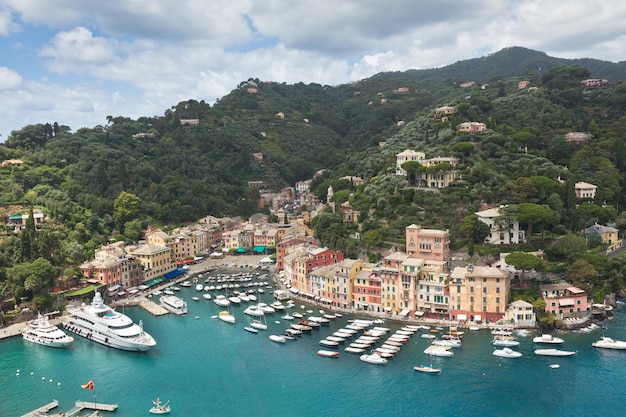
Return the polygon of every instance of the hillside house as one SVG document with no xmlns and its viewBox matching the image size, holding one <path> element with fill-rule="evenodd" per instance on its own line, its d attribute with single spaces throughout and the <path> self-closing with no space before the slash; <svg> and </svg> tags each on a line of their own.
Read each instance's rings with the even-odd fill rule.
<svg viewBox="0 0 626 417">
<path fill-rule="evenodd" d="M 598 187 L 592 184 L 584 182 L 577 182 L 575 185 L 575 193 L 577 199 L 595 199 L 596 192 Z"/>
<path fill-rule="evenodd" d="M 581 85 L 586 88 L 590 88 L 603 87 L 608 86 L 608 83 L 609 84 L 607 79 L 587 79 L 581 81 Z"/>
<path fill-rule="evenodd" d="M 524 89 L 531 83 L 528 81 L 519 81 L 518 84 L 518 89 Z"/>
<path fill-rule="evenodd" d="M 10 215 L 6 221 L 7 227 L 8 229 L 12 229 L 15 234 L 23 230 L 30 215 L 31 214 L 22 214 L 20 215 Z M 35 228 L 41 228 L 42 225 L 45 219 L 43 212 L 38 211 L 33 213 L 33 217 L 35 225 Z"/>
<path fill-rule="evenodd" d="M 445 122 L 448 120 L 448 117 L 456 112 L 456 107 L 450 106 L 443 106 L 436 108 L 433 117 L 435 119 Z"/>
<path fill-rule="evenodd" d="M 616 249 L 622 245 L 622 241 L 619 238 L 618 229 L 609 226 L 599 225 L 597 223 L 585 229 L 584 232 L 585 238 L 587 238 L 591 235 L 597 235 L 601 237 L 602 242 L 608 246 L 607 251 L 611 251 Z"/>
<path fill-rule="evenodd" d="M 484 242 L 485 244 L 502 245 L 517 244 L 525 242 L 525 232 L 520 230 L 519 221 L 515 220 L 511 220 L 505 223 L 500 220 L 500 208 L 505 207 L 503 206 L 496 208 L 491 208 L 475 212 L 479 220 L 488 225 L 490 229 L 490 234 L 486 237 Z"/>
<path fill-rule="evenodd" d="M 191 126 L 198 125 L 199 123 L 199 119 L 180 119 L 180 125 L 183 126 Z"/>
<path fill-rule="evenodd" d="M 470 121 L 471 122 L 467 122 L 461 123 L 458 127 L 458 132 L 475 133 L 482 132 L 482 131 L 486 130 L 486 124 L 478 122 L 474 122 Z"/>
<path fill-rule="evenodd" d="M 590 136 L 586 133 L 582 132 L 570 132 L 563 136 L 567 142 L 574 142 L 578 144 L 584 143 L 588 141 Z"/>
<path fill-rule="evenodd" d="M 414 150 L 408 149 L 396 154 L 396 175 L 406 176 L 407 172 L 402 168 L 402 164 L 409 161 L 413 161 L 417 162 L 421 160 L 425 159 L 425 153 L 416 151 Z"/>
</svg>

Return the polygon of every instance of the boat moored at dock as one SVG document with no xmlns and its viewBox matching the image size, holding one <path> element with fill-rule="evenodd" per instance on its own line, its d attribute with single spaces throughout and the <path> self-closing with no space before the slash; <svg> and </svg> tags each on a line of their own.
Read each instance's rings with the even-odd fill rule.
<svg viewBox="0 0 626 417">
<path fill-rule="evenodd" d="M 136 324 L 127 316 L 105 305 L 99 292 L 95 292 L 92 303 L 88 305 L 84 303 L 80 306 L 68 306 L 67 310 L 69 315 L 63 325 L 65 329 L 95 342 L 118 349 L 130 351 L 146 351 L 156 345 L 156 341 L 151 335 L 144 331 L 142 321 Z"/>
</svg>

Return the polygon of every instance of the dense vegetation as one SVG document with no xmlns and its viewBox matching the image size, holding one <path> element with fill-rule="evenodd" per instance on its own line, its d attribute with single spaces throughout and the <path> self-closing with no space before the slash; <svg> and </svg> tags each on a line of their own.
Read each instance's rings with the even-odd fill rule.
<svg viewBox="0 0 626 417">
<path fill-rule="evenodd" d="M 317 235 L 326 246 L 344 250 L 350 256 L 366 254 L 373 261 L 386 246 L 402 246 L 405 227 L 413 223 L 450 230 L 456 248 L 469 243 L 471 255 L 493 259 L 501 248 L 479 247 L 483 232 L 471 217 L 481 203 L 509 204 L 509 215 L 520 220 L 532 239 L 529 244 L 503 251 L 545 249 L 550 261 L 546 272 L 564 273 L 596 297 L 623 288 L 624 260 L 607 260 L 600 243 L 580 237 L 581 229 L 594 223 L 615 222 L 620 231 L 626 229 L 625 198 L 626 149 L 624 144 L 626 99 L 626 65 L 592 60 L 562 60 L 521 48 L 510 48 L 487 57 L 461 62 L 440 69 L 379 74 L 355 83 L 336 86 L 273 83 L 248 79 L 213 106 L 193 100 L 177 103 L 160 116 L 131 118 L 108 116 L 105 124 L 75 131 L 57 122 L 27 126 L 12 133 L 0 150 L 0 159 L 22 159 L 25 163 L 0 168 L 0 204 L 7 214 L 36 207 L 52 219 L 42 229 L 16 235 L 6 230 L 1 243 L 0 296 L 31 297 L 52 285 L 51 276 L 62 274 L 61 285 L 72 286 L 77 275 L 76 266 L 92 255 L 94 248 L 111 239 L 136 240 L 149 222 L 167 227 L 207 216 L 252 215 L 258 191 L 247 186 L 248 181 L 263 180 L 267 188 L 277 190 L 313 176 L 319 169 L 329 170 L 313 181 L 314 192 L 324 199 L 329 185 L 333 185 L 336 201 L 347 201 L 362 214 L 359 226 L 345 225 L 339 215 L 325 214 L 313 220 Z M 425 152 L 427 157 L 458 156 L 463 180 L 440 192 L 409 187 L 407 179 L 395 175 L 395 155 L 408 148 Z M 573 186 L 578 181 L 591 182 L 599 187 L 595 201 L 576 201 Z M 466 120 L 487 123 L 488 131 L 478 134 L 459 134 L 455 127 Z M 442 105 L 454 105 L 458 111 L 445 123 L 432 118 L 434 108 Z M 571 131 L 589 132 L 591 140 L 582 146 L 564 141 L 564 135 Z M 609 78 L 609 87 L 584 90 L 579 82 L 588 77 Z M 345 174 L 363 177 L 366 183 L 356 188 L 348 181 L 336 180 Z M 520 80 L 528 80 L 535 89 L 517 89 Z M 465 81 L 476 81 L 476 87 L 460 88 Z M 197 126 L 184 124 L 187 119 L 199 119 Z M 353 239 L 358 230 L 361 240 Z"/>
</svg>

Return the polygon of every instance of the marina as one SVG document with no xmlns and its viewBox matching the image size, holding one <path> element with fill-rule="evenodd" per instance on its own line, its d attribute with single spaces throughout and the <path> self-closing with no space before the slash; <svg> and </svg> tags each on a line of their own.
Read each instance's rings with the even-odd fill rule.
<svg viewBox="0 0 626 417">
<path fill-rule="evenodd" d="M 606 416 L 614 416 L 618 392 L 611 389 L 596 393 L 596 386 L 619 386 L 626 383 L 623 351 L 595 348 L 591 345 L 602 337 L 600 328 L 586 332 L 559 333 L 565 349 L 578 353 L 566 358 L 533 354 L 539 347 L 533 341 L 540 333 L 511 331 L 511 335 L 521 344 L 515 349 L 524 355 L 515 360 L 493 357 L 492 335 L 486 329 L 464 333 L 462 346 L 453 348 L 455 353 L 451 358 L 423 354 L 433 341 L 420 336 L 435 333 L 439 341 L 448 331 L 447 327 L 436 333 L 408 322 L 383 321 L 376 324 L 369 318 L 344 312 L 329 323 L 315 328 L 281 319 L 285 312 L 271 314 L 262 337 L 243 330 L 257 317 L 245 315 L 243 307 L 230 310 L 237 323 L 225 325 L 214 319 L 223 309 L 212 302 L 188 303 L 189 314 L 156 316 L 140 306 L 124 305 L 124 311 L 135 322 L 143 321 L 145 329 L 159 342 L 154 348 L 140 354 L 111 349 L 79 337 L 70 349 L 51 349 L 25 342 L 19 337 L 0 341 L 3 359 L 0 363 L 1 379 L 10 381 L 0 403 L 0 415 L 23 415 L 55 398 L 59 402 L 55 410 L 65 411 L 75 406 L 75 400 L 85 394 L 80 385 L 95 375 L 99 402 L 120 404 L 113 415 L 123 417 L 147 415 L 149 406 L 158 395 L 173 400 L 176 415 L 202 415 L 208 406 L 217 413 L 228 411 L 229 415 L 281 415 L 294 413 L 294 408 L 284 402 L 288 398 L 299 398 L 298 414 L 305 416 L 331 415 L 354 416 L 381 414 L 409 415 L 414 408 L 436 410 L 435 415 L 450 416 L 548 415 L 567 417 L 572 407 L 591 408 Z M 626 340 L 625 321 L 619 310 L 615 318 L 607 323 L 611 336 L 618 340 Z M 285 311 L 303 313 L 302 320 L 320 316 L 319 306 L 298 304 Z M 461 393 L 458 398 L 442 400 L 441 393 L 451 390 L 463 392 L 465 386 L 478 381 L 485 390 Z M 224 386 L 217 394 L 205 378 L 208 374 L 229 375 L 219 383 Z M 272 291 L 263 286 L 265 293 L 255 293 L 258 302 L 269 306 L 274 301 Z M 176 295 L 186 301 L 197 294 L 193 287 L 182 286 Z M 253 395 L 246 410 L 234 410 L 231 405 L 240 401 L 243 395 Z M 190 385 L 206 392 L 206 398 L 189 401 Z M 336 346 L 320 349 L 319 340 L 345 339 Z M 419 377 L 429 366 L 439 371 L 436 378 Z M 317 385 L 328 399 L 321 403 L 314 394 Z M 309 330 L 286 333 L 291 324 Z M 344 399 L 358 396 L 368 391 L 358 404 Z M 386 386 L 386 390 L 371 390 L 371 386 Z M 538 398 L 536 402 L 528 403 L 522 398 Z M 511 413 L 512 408 L 520 410 L 520 414 Z M 244 290 L 260 287 L 251 285 Z"/>
</svg>

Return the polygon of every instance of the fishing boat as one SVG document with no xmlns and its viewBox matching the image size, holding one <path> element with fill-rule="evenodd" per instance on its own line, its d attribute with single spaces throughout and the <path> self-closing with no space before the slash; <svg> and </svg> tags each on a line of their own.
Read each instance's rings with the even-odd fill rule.
<svg viewBox="0 0 626 417">
<path fill-rule="evenodd" d="M 158 398 L 154 401 L 153 402 L 153 407 L 148 411 L 152 414 L 166 414 L 170 413 L 171 409 L 169 402 L 169 400 L 162 404 L 160 403 L 160 399 Z"/>
<path fill-rule="evenodd" d="M 27 322 L 26 326 L 22 329 L 22 335 L 24 340 L 45 346 L 54 347 L 67 347 L 74 341 L 73 337 L 66 334 L 55 325 L 51 324 L 46 316 L 44 316 L 39 313 L 38 318 Z"/>
</svg>

